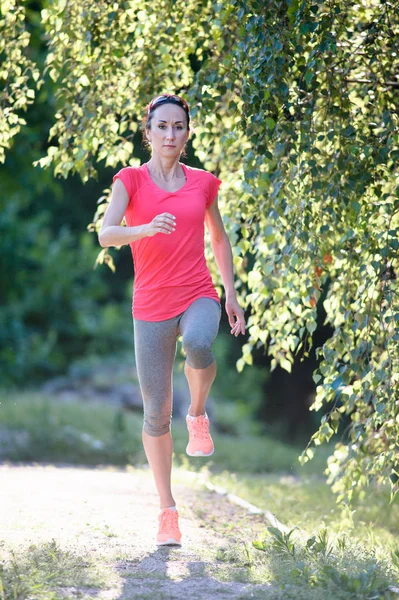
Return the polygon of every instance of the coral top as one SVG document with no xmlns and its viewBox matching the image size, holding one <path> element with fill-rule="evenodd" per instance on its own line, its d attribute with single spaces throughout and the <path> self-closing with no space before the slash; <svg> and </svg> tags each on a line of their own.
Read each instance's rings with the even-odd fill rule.
<svg viewBox="0 0 399 600">
<path fill-rule="evenodd" d="M 210 206 L 217 194 L 221 181 L 210 172 L 180 163 L 185 172 L 186 182 L 180 190 L 173 192 L 163 190 L 152 181 L 146 163 L 138 167 L 124 167 L 112 179 L 121 178 L 129 197 L 129 201 L 125 214 L 125 219 L 128 226 L 135 226 L 150 223 L 156 215 L 167 212 L 176 217 L 176 230 L 170 234 L 158 233 L 151 237 L 145 237 L 130 244 L 135 272 L 133 288 L 132 314 L 135 319 L 150 321 L 159 321 L 171 318 L 185 311 L 192 302 L 201 297 L 208 297 L 220 302 L 204 257 L 204 222 L 206 208 Z"/>
</svg>

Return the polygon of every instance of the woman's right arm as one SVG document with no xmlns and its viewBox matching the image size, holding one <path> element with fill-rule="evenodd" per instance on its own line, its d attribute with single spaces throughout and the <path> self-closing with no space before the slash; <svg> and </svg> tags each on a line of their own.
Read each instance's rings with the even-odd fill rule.
<svg viewBox="0 0 399 600">
<path fill-rule="evenodd" d="M 125 187 L 120 179 L 116 179 L 112 189 L 111 201 L 105 212 L 98 237 L 101 247 L 120 246 L 125 245 L 146 237 L 155 235 L 157 233 L 171 233 L 174 229 L 175 217 L 167 212 L 157 216 L 149 223 L 131 227 L 120 226 L 129 201 L 129 197 Z"/>
</svg>

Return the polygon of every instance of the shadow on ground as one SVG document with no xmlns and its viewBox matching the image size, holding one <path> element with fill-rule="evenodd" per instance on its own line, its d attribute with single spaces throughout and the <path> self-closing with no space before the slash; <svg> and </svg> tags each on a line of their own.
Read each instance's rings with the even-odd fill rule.
<svg viewBox="0 0 399 600">
<path fill-rule="evenodd" d="M 267 585 L 259 585 L 234 581 L 223 582 L 215 578 L 210 572 L 212 568 L 212 563 L 200 560 L 194 556 L 190 557 L 182 548 L 161 547 L 150 554 L 134 565 L 118 563 L 116 568 L 124 582 L 123 589 L 118 600 L 183 600 L 188 597 L 192 600 L 229 600 L 260 599 L 271 598 L 267 592 L 271 588 Z"/>
</svg>

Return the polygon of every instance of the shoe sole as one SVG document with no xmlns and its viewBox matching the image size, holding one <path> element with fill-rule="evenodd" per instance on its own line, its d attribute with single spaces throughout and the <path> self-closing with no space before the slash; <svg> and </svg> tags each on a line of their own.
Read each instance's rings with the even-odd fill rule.
<svg viewBox="0 0 399 600">
<path fill-rule="evenodd" d="M 156 541 L 156 545 L 159 546 L 173 545 L 177 546 L 181 546 L 181 542 L 179 542 L 173 538 L 169 538 L 167 541 L 161 542 Z"/>
<path fill-rule="evenodd" d="M 194 453 L 189 453 L 186 448 L 186 452 L 188 456 L 193 457 L 208 457 L 212 455 L 213 455 L 214 451 L 214 448 L 211 453 L 206 454 L 201 451 L 198 451 Z"/>
</svg>

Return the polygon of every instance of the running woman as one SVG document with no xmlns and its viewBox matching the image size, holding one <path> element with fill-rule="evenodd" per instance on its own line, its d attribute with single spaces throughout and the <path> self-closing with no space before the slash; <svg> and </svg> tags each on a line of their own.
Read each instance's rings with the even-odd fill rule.
<svg viewBox="0 0 399 600">
<path fill-rule="evenodd" d="M 190 113 L 188 102 L 172 93 L 154 97 L 148 106 L 144 122 L 143 135 L 151 149 L 151 159 L 139 167 L 125 167 L 114 175 L 111 200 L 105 213 L 98 239 L 102 247 L 130 245 L 134 264 L 134 286 L 132 306 L 136 365 L 144 407 L 143 444 L 160 499 L 156 545 L 182 545 L 175 500 L 171 488 L 171 475 L 173 446 L 171 434 L 172 390 L 172 376 L 178 338 L 181 334 L 186 358 L 184 370 L 189 386 L 191 401 L 186 419 L 189 439 L 186 451 L 188 455 L 205 457 L 213 454 L 214 446 L 209 430 L 209 421 L 205 408 L 207 398 L 216 374 L 216 364 L 211 348 L 218 332 L 221 314 L 221 304 L 204 257 L 204 222 L 209 230 L 212 248 L 225 290 L 225 308 L 233 336 L 245 333 L 245 317 L 236 297 L 231 246 L 222 221 L 218 206 L 218 188 L 222 181 L 206 170 L 189 167 L 179 161 L 190 134 Z M 127 226 L 120 225 L 124 216 Z"/>
</svg>

